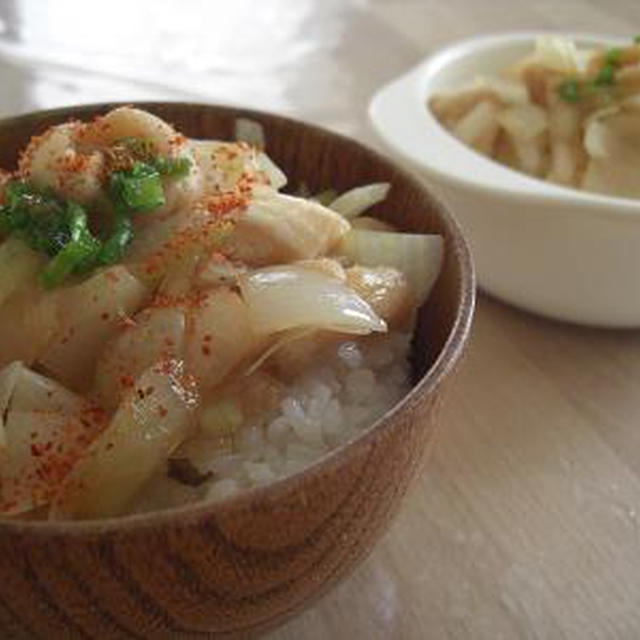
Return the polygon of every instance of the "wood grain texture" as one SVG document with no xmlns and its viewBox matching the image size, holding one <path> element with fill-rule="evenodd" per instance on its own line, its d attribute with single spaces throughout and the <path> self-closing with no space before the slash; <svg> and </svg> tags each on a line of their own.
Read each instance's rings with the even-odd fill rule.
<svg viewBox="0 0 640 640">
<path fill-rule="evenodd" d="M 191 638 L 244 635 L 274 625 L 304 607 L 342 578 L 366 555 L 387 526 L 433 438 L 444 393 L 468 335 L 474 300 L 474 281 L 469 255 L 456 224 L 420 184 L 380 156 L 348 139 L 279 117 L 210 106 L 148 103 L 143 105 L 194 137 L 231 137 L 234 119 L 240 114 L 260 121 L 266 129 L 269 152 L 295 184 L 302 179 L 314 190 L 329 186 L 340 189 L 384 178 L 394 184 L 382 214 L 405 230 L 439 232 L 446 238 L 446 257 L 443 273 L 428 304 L 421 310 L 412 351 L 416 385 L 409 395 L 362 436 L 328 455 L 304 472 L 265 488 L 256 489 L 214 506 L 201 505 L 155 514 L 87 523 L 0 522 L 0 635 L 4 638 Z M 29 137 L 48 126 L 73 117 L 85 118 L 108 109 L 112 105 L 96 105 L 6 120 L 0 123 L 0 166 L 8 166 Z"/>
</svg>

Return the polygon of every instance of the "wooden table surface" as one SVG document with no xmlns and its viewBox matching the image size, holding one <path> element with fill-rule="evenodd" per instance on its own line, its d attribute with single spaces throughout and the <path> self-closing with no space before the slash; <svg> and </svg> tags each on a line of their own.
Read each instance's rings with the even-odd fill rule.
<svg viewBox="0 0 640 640">
<path fill-rule="evenodd" d="M 434 638 L 475 639 L 521 638 L 640 639 L 640 334 L 635 331 L 597 331 L 544 321 L 480 295 L 472 341 L 443 415 L 441 434 L 429 466 L 416 482 L 394 524 L 367 561 L 352 576 L 313 607 L 269 636 L 271 640 L 350 638 L 355 640 Z M 519 0 L 377 0 L 283 0 L 181 3 L 171 0 L 135 3 L 113 0 L 90 11 L 69 0 L 45 8 L 45 2 L 0 0 L 0 115 L 76 102 L 145 98 L 206 100 L 254 106 L 302 117 L 378 145 L 366 122 L 366 103 L 378 87 L 441 46 L 467 36 L 505 30 L 567 29 L 634 36 L 640 29 L 636 0 L 579 0 L 523 2 Z"/>
</svg>

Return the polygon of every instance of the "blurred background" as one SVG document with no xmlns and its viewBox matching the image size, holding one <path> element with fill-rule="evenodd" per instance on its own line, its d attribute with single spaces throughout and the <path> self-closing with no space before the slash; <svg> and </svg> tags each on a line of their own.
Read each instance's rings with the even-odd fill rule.
<svg viewBox="0 0 640 640">
<path fill-rule="evenodd" d="M 96 101 L 150 99 L 204 101 L 255 107 L 301 117 L 346 133 L 369 136 L 364 127 L 367 101 L 379 86 L 446 43 L 481 32 L 552 27 L 565 23 L 571 29 L 593 30 L 595 15 L 599 31 L 619 32 L 619 25 L 627 19 L 632 31 L 637 12 L 633 2 L 628 3 L 628 17 L 612 13 L 605 2 L 589 1 L 589 12 L 582 18 L 573 3 L 558 3 L 553 0 L 508 3 L 518 10 L 504 12 L 504 3 L 478 3 L 473 0 L 245 0 L 112 0 L 108 2 L 64 0 L 0 0 L 0 116 L 43 108 Z"/>
</svg>

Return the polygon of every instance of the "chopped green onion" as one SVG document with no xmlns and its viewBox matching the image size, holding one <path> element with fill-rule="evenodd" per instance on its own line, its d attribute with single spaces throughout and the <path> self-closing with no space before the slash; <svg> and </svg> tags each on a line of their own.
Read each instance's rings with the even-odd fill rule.
<svg viewBox="0 0 640 640">
<path fill-rule="evenodd" d="M 568 102 L 575 102 L 579 101 L 580 97 L 580 87 L 578 81 L 574 79 L 563 81 L 558 87 L 558 92 L 561 98 Z"/>
<path fill-rule="evenodd" d="M 133 237 L 131 214 L 151 211 L 165 205 L 165 198 L 162 177 L 179 178 L 187 176 L 192 166 L 189 158 L 170 158 L 157 155 L 154 144 L 145 139 L 123 138 L 117 142 L 118 152 L 125 155 L 114 158 L 125 168 L 113 171 L 109 178 L 109 193 L 115 209 L 114 226 L 110 236 L 101 239 L 93 235 L 89 228 L 85 209 L 77 203 L 59 197 L 50 189 L 40 189 L 24 180 L 10 180 L 4 188 L 5 204 L 0 207 L 0 232 L 4 235 L 14 234 L 21 238 L 33 249 L 48 255 L 52 258 L 41 274 L 42 284 L 46 287 L 58 286 L 70 273 L 82 273 L 100 266 L 114 264 L 122 259 Z"/>
<path fill-rule="evenodd" d="M 157 151 L 153 142 L 145 138 L 131 137 L 122 138 L 116 141 L 114 146 L 121 146 L 128 150 L 133 155 L 135 159 L 144 162 L 148 162 L 157 155 Z"/>
<path fill-rule="evenodd" d="M 188 176 L 191 166 L 191 161 L 187 158 L 183 157 L 177 158 L 170 158 L 162 156 L 158 156 L 153 160 L 152 165 L 160 174 L 160 175 L 172 178 L 180 178 Z"/>
<path fill-rule="evenodd" d="M 131 219 L 126 216 L 118 216 L 112 235 L 106 240 L 97 255 L 96 261 L 100 265 L 108 265 L 113 264 L 121 260 L 133 237 L 132 224 Z"/>
<path fill-rule="evenodd" d="M 640 44 L 640 35 L 636 35 L 633 39 L 633 42 L 636 44 Z"/>
<path fill-rule="evenodd" d="M 131 171 L 118 171 L 111 174 L 110 181 L 110 191 L 116 210 L 122 214 L 134 212 L 149 212 L 162 206 L 166 203 L 160 173 L 153 167 L 143 163 L 136 163 Z"/>
<path fill-rule="evenodd" d="M 613 65 L 607 64 L 600 70 L 593 82 L 595 86 L 600 87 L 605 86 L 609 86 L 613 84 L 615 80 L 615 69 Z"/>
<path fill-rule="evenodd" d="M 81 264 L 89 262 L 91 257 L 95 254 L 95 245 L 92 243 L 86 243 L 81 239 L 68 242 L 64 248 L 53 257 L 40 275 L 40 279 L 43 285 L 47 288 L 51 288 L 60 284 L 69 275 L 76 270 Z"/>
<path fill-rule="evenodd" d="M 623 52 L 621 48 L 612 48 L 608 50 L 606 54 L 604 59 L 605 65 L 614 66 L 619 66 L 621 63 L 621 58 Z"/>
</svg>

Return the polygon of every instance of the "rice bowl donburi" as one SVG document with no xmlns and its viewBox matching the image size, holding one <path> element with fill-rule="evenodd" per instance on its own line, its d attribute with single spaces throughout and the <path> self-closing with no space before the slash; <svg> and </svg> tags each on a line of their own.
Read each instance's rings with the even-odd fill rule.
<svg viewBox="0 0 640 640">
<path fill-rule="evenodd" d="M 286 185 L 286 178 L 264 152 L 260 130 L 246 121 L 238 124 L 240 142 L 189 140 L 156 116 L 124 106 L 90 122 L 62 124 L 31 140 L 21 156 L 17 172 L 0 176 L 0 268 L 0 325 L 4 333 L 0 349 L 0 447 L 1 510 L 4 515 L 35 518 L 96 518 L 220 498 L 295 472 L 371 424 L 406 392 L 409 383 L 406 356 L 416 309 L 425 301 L 441 266 L 441 237 L 401 233 L 367 214 L 368 207 L 385 199 L 388 184 L 363 185 L 343 194 L 305 192 L 304 185 Z"/>
</svg>

